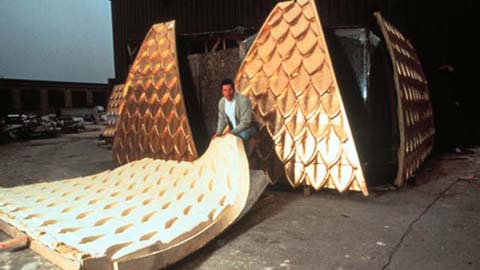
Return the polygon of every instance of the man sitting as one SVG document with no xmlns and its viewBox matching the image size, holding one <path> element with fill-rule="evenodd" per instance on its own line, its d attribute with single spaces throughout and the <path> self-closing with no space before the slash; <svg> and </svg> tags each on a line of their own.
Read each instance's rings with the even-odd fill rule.
<svg viewBox="0 0 480 270">
<path fill-rule="evenodd" d="M 223 96 L 220 100 L 218 106 L 218 118 L 216 135 L 220 135 L 224 134 L 225 128 L 228 126 L 231 133 L 241 138 L 246 143 L 250 138 L 256 134 L 256 130 L 252 125 L 252 111 L 250 102 L 248 98 L 239 93 L 236 93 L 233 81 L 230 79 L 224 79 L 221 84 L 222 94 Z"/>
</svg>

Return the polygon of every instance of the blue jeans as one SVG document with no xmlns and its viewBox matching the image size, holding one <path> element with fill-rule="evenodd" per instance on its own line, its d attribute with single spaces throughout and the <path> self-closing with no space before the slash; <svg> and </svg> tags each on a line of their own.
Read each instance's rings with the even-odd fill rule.
<svg viewBox="0 0 480 270">
<path fill-rule="evenodd" d="M 232 133 L 236 136 L 240 137 L 244 142 L 249 140 L 251 137 L 256 135 L 257 133 L 257 131 L 255 127 L 251 126 L 251 127 L 245 129 L 237 133 Z"/>
</svg>

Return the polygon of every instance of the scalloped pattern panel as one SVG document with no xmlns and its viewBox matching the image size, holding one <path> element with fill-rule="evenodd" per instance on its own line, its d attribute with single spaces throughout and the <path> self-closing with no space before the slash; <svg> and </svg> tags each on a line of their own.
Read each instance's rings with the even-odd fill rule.
<svg viewBox="0 0 480 270">
<path fill-rule="evenodd" d="M 107 108 L 107 119 L 103 134 L 104 137 L 113 137 L 114 135 L 116 121 L 120 114 L 120 108 L 123 108 L 124 98 L 124 83 L 119 85 L 115 85 L 110 96 Z"/>
<path fill-rule="evenodd" d="M 198 157 L 188 120 L 182 92 L 176 51 L 175 30 L 175 22 L 155 24 L 148 33 L 141 47 L 128 76 L 125 86 L 126 93 L 124 107 L 120 107 L 121 113 L 115 131 L 113 150 L 113 158 L 117 163 L 122 164 L 147 157 L 157 159 L 187 161 L 193 161 Z"/>
<path fill-rule="evenodd" d="M 256 119 L 272 138 L 277 156 L 284 165 L 286 175 L 292 186 L 297 187 L 303 185 L 312 187 L 317 190 L 321 188 L 333 188 L 342 192 L 348 190 L 362 191 L 366 196 L 368 192 L 334 72 L 315 3 L 310 0 L 298 0 L 278 3 L 269 16 L 259 32 L 236 77 L 236 89 L 250 98 Z"/>
<path fill-rule="evenodd" d="M 0 218 L 51 249 L 72 260 L 79 260 L 86 258 L 106 257 L 112 263 L 128 258 L 133 258 L 154 252 L 173 251 L 174 255 L 169 257 L 170 263 L 187 255 L 182 247 L 185 243 L 199 248 L 218 235 L 229 225 L 237 219 L 245 206 L 249 188 L 249 177 L 248 162 L 240 139 L 232 135 L 214 139 L 203 156 L 194 162 L 184 162 L 144 159 L 130 163 L 115 169 L 91 176 L 5 189 L 0 188 Z M 149 268 L 156 269 L 165 266 L 160 264 Z"/>
<path fill-rule="evenodd" d="M 396 80 L 396 86 L 399 114 L 400 132 L 401 142 L 399 154 L 403 156 L 399 158 L 399 169 L 396 181 L 396 185 L 402 185 L 406 179 L 410 178 L 433 150 L 435 133 L 432 108 L 427 81 L 418 56 L 412 44 L 389 22 L 383 18 L 380 13 L 376 13 L 377 20 L 384 36 L 388 50 L 392 59 L 394 75 Z"/>
</svg>

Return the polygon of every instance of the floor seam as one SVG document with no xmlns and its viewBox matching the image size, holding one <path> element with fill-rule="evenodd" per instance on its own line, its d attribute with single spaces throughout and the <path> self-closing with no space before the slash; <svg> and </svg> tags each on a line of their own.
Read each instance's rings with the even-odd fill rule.
<svg viewBox="0 0 480 270">
<path fill-rule="evenodd" d="M 410 222 L 407 228 L 398 242 L 390 253 L 387 263 L 381 268 L 381 270 L 385 270 L 391 263 L 393 258 L 398 251 L 402 245 L 405 239 L 412 231 L 415 224 L 433 207 L 451 188 L 455 185 L 461 181 L 461 179 L 457 179 L 457 180 L 452 182 L 450 185 L 437 195 L 433 201 L 420 213 L 420 215 Z"/>
</svg>

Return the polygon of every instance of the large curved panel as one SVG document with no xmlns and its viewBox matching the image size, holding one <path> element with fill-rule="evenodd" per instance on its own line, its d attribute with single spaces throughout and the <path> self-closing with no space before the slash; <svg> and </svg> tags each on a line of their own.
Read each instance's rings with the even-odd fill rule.
<svg viewBox="0 0 480 270">
<path fill-rule="evenodd" d="M 106 172 L 91 176 L 6 189 L 0 189 L 0 221 L 26 233 L 32 240 L 45 246 L 64 259 L 71 261 L 74 269 L 158 269 L 174 262 L 196 250 L 218 235 L 238 218 L 246 206 L 250 187 L 248 163 L 241 140 L 233 135 L 227 135 L 213 140 L 204 155 L 195 162 L 180 162 L 146 159 L 136 161 Z M 249 196 L 257 197 L 258 193 Z"/>
<path fill-rule="evenodd" d="M 311 186 L 317 190 L 324 187 L 336 189 L 340 191 L 355 190 L 368 194 L 366 185 L 332 65 L 321 24 L 314 1 L 310 0 L 280 2 L 270 14 L 244 60 L 236 77 L 237 90 L 249 96 L 257 119 L 262 128 L 261 133 L 267 131 L 273 140 L 277 156 L 284 165 L 287 177 L 292 186 L 297 187 L 301 185 Z"/>
<path fill-rule="evenodd" d="M 121 164 L 148 157 L 168 160 L 193 161 L 198 157 L 188 120 L 182 92 L 179 71 L 176 49 L 175 32 L 175 22 L 155 24 L 148 33 L 140 49 L 128 76 L 125 86 L 125 103 L 120 109 L 121 113 L 115 131 L 113 150 L 113 156 L 115 161 Z"/>
<path fill-rule="evenodd" d="M 115 85 L 110 96 L 107 108 L 107 119 L 106 124 L 104 130 L 102 134 L 104 138 L 110 138 L 114 136 L 115 127 L 116 121 L 120 114 L 120 108 L 123 108 L 124 98 L 124 83 L 119 85 Z"/>
<path fill-rule="evenodd" d="M 433 115 L 427 81 L 417 54 L 411 43 L 390 23 L 383 18 L 381 14 L 377 12 L 375 15 L 385 40 L 392 62 L 393 66 L 395 86 L 397 94 L 397 99 L 400 139 L 400 145 L 398 153 L 398 160 L 399 162 L 397 176 L 395 182 L 396 185 L 403 185 L 404 181 L 413 175 L 415 172 L 432 151 L 434 143 L 434 136 L 435 132 L 433 119 Z"/>
</svg>

